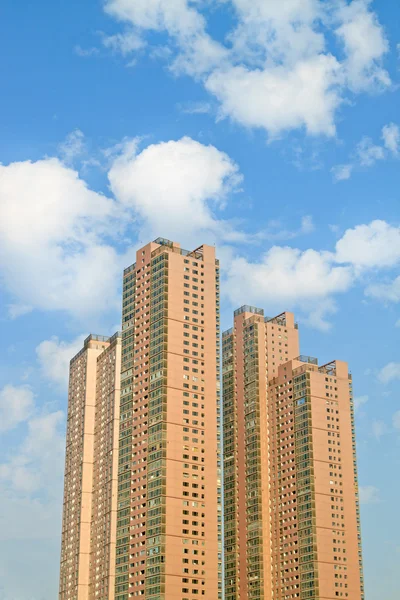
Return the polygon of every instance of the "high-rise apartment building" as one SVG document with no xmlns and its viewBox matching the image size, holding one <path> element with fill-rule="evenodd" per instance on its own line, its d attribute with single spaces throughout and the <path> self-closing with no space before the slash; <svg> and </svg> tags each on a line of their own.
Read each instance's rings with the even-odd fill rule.
<svg viewBox="0 0 400 600">
<path fill-rule="evenodd" d="M 115 600 L 143 597 L 147 600 L 195 600 L 203 596 L 208 600 L 221 598 L 221 529 L 219 428 L 219 267 L 214 248 L 205 245 L 193 251 L 182 250 L 176 243 L 160 238 L 137 251 L 136 263 L 124 271 L 123 298 L 122 368 L 121 378 L 116 575 Z"/>
<path fill-rule="evenodd" d="M 225 553 L 225 600 L 333 600 L 337 598 L 364 599 L 352 391 L 347 365 L 339 361 L 320 367 L 315 359 L 299 356 L 298 331 L 292 313 L 285 313 L 272 319 L 265 318 L 262 309 L 246 306 L 235 312 L 234 327 L 223 334 L 224 489 Z"/>
<path fill-rule="evenodd" d="M 121 337 L 119 333 L 110 338 L 92 335 L 85 340 L 83 349 L 71 360 L 70 369 L 64 493 L 61 560 L 59 600 L 114 600 L 118 456 L 120 375 L 121 365 Z"/>
<path fill-rule="evenodd" d="M 269 501 L 268 399 L 267 394 L 269 380 L 278 373 L 278 366 L 299 354 L 298 331 L 292 313 L 285 313 L 273 319 L 264 319 L 263 310 L 248 306 L 244 306 L 235 312 L 233 329 L 224 333 L 222 342 L 223 362 L 224 464 L 224 518 L 225 540 L 225 600 L 268 599 L 271 564 Z"/>
</svg>

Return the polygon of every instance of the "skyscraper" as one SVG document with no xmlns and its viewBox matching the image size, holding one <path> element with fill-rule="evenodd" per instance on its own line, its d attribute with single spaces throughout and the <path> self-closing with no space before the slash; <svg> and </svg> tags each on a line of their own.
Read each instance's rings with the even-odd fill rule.
<svg viewBox="0 0 400 600">
<path fill-rule="evenodd" d="M 221 525 L 219 443 L 219 265 L 213 247 L 203 246 L 193 251 L 182 250 L 177 243 L 160 238 L 137 251 L 136 263 L 124 271 L 121 395 L 120 418 L 116 579 L 115 600 L 125 600 L 142 596 L 149 600 L 195 600 L 200 597 L 211 599 L 221 598 Z"/>
<path fill-rule="evenodd" d="M 119 333 L 110 338 L 92 335 L 85 340 L 83 349 L 71 360 L 70 370 L 64 492 L 61 558 L 59 600 L 114 600 L 117 489 L 117 474 L 121 353 L 121 337 Z"/>
<path fill-rule="evenodd" d="M 234 327 L 223 334 L 224 485 L 225 549 L 225 600 L 291 600 L 348 598 L 352 600 L 361 600 L 363 596 L 362 564 L 354 422 L 351 381 L 346 364 L 338 361 L 319 367 L 317 360 L 299 356 L 298 331 L 292 313 L 285 313 L 272 319 L 265 318 L 262 309 L 246 306 L 235 312 Z"/>
</svg>

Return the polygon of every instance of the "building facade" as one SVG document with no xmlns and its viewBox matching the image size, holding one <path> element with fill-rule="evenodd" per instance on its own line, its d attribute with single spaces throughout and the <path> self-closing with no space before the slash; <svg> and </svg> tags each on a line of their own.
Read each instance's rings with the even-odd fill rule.
<svg viewBox="0 0 400 600">
<path fill-rule="evenodd" d="M 70 368 L 63 515 L 59 599 L 64 600 L 114 600 L 117 493 L 117 474 L 121 353 L 121 337 L 119 333 L 110 338 L 92 335 L 85 340 L 83 349 L 71 360 Z"/>
<path fill-rule="evenodd" d="M 273 319 L 264 319 L 263 310 L 250 306 L 244 306 L 234 314 L 234 327 L 223 334 L 222 346 L 223 358 L 224 476 L 225 596 L 226 600 L 271 599 L 270 575 L 271 565 L 269 511 L 270 500 L 269 482 L 267 390 L 269 379 L 278 373 L 279 365 L 299 354 L 298 333 L 293 314 L 285 313 Z"/>
<path fill-rule="evenodd" d="M 351 382 L 346 363 L 337 362 L 319 368 L 316 360 L 299 356 L 298 328 L 291 313 L 284 313 L 272 319 L 265 318 L 262 309 L 245 306 L 235 312 L 234 327 L 223 334 L 224 493 L 225 553 L 225 600 L 232 600 L 332 600 L 336 598 L 363 599 L 362 564 L 354 422 Z"/>
<path fill-rule="evenodd" d="M 125 270 L 123 289 L 123 320 L 118 489 L 118 505 L 115 600 L 143 597 L 147 600 L 195 600 L 201 597 L 214 600 L 222 597 L 221 568 L 221 530 L 222 526 L 219 439 L 219 266 L 213 247 L 203 246 L 193 251 L 184 251 L 176 243 L 160 238 L 138 250 L 135 264 Z"/>
</svg>

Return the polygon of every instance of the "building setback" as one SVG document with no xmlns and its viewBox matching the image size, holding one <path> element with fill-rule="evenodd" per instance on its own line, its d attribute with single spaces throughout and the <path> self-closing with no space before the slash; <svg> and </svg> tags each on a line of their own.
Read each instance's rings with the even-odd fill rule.
<svg viewBox="0 0 400 600">
<path fill-rule="evenodd" d="M 121 337 L 119 333 L 110 338 L 92 335 L 85 340 L 83 349 L 71 360 L 70 368 L 64 494 L 59 599 L 64 600 L 114 600 L 117 491 L 117 464 L 121 354 Z"/>
<path fill-rule="evenodd" d="M 332 600 L 337 598 L 364 599 L 352 389 L 347 364 L 337 361 L 319 368 L 316 359 L 299 356 L 298 331 L 292 313 L 284 313 L 272 319 L 265 318 L 262 309 L 246 306 L 235 312 L 234 327 L 223 334 L 224 488 L 225 554 L 225 600 Z"/>
<path fill-rule="evenodd" d="M 124 271 L 120 435 L 119 446 L 118 506 L 115 600 L 144 597 L 148 600 L 195 600 L 201 597 L 215 600 L 222 597 L 221 568 L 221 496 L 219 442 L 219 266 L 213 247 L 203 246 L 193 251 L 182 250 L 177 243 L 160 238 L 137 251 L 136 263 Z"/>
</svg>

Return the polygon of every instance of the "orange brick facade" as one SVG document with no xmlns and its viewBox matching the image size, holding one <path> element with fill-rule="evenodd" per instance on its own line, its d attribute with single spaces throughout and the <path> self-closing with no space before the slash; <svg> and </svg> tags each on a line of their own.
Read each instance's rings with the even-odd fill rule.
<svg viewBox="0 0 400 600">
<path fill-rule="evenodd" d="M 117 334 L 111 338 L 91 335 L 87 339 L 82 350 L 72 359 L 70 369 L 64 493 L 60 582 L 59 600 L 114 600 L 116 506 L 117 508 L 117 464 L 121 354 L 121 336 Z"/>
<path fill-rule="evenodd" d="M 292 313 L 284 313 L 272 319 L 265 318 L 261 309 L 245 306 L 235 312 L 234 327 L 223 334 L 224 485 L 225 535 L 225 600 L 333 600 L 337 598 L 364 599 L 354 422 L 351 381 L 346 364 L 338 361 L 319 368 L 316 360 L 299 356 L 298 331 Z"/>
<path fill-rule="evenodd" d="M 181 250 L 178 244 L 160 239 L 138 250 L 136 263 L 124 273 L 121 396 L 121 424 L 120 428 L 116 579 L 116 600 L 125 600 L 142 596 L 149 600 L 195 600 L 202 597 L 217 599 L 222 597 L 221 568 L 221 537 L 222 519 L 220 499 L 221 488 L 218 428 L 219 410 L 219 267 L 214 248 L 203 246 L 192 252 Z"/>
</svg>

